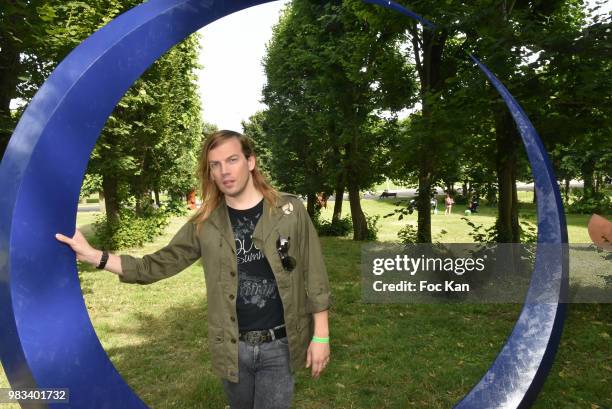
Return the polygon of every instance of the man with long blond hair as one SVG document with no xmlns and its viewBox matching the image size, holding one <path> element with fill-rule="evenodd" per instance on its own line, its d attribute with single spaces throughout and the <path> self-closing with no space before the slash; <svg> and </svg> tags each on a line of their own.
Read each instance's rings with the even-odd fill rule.
<svg viewBox="0 0 612 409">
<path fill-rule="evenodd" d="M 71 246 L 80 260 L 118 274 L 121 282 L 147 284 L 175 275 L 200 258 L 204 267 L 208 304 L 208 339 L 213 370 L 221 379 L 232 409 L 253 408 L 290 408 L 294 389 L 293 371 L 304 366 L 311 369 L 312 377 L 318 377 L 327 365 L 330 356 L 328 318 L 330 299 L 329 284 L 317 233 L 301 201 L 294 195 L 278 192 L 268 183 L 258 169 L 252 142 L 245 135 L 224 129 L 209 136 L 203 145 L 198 171 L 201 182 L 203 204 L 165 248 L 141 258 L 124 255 L 117 256 L 91 247 L 77 228 L 73 238 L 58 234 L 56 239 Z"/>
</svg>

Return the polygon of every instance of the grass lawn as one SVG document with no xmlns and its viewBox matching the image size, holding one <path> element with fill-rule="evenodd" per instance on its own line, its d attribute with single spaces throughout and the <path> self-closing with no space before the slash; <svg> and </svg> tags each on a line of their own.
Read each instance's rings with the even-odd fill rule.
<svg viewBox="0 0 612 409">
<path fill-rule="evenodd" d="M 379 305 L 362 303 L 359 270 L 361 244 L 346 238 L 323 237 L 321 241 L 332 284 L 335 303 L 330 313 L 332 337 L 332 361 L 321 379 L 313 382 L 305 371 L 297 375 L 295 408 L 450 408 L 478 381 L 488 368 L 508 336 L 521 309 L 521 304 L 455 305 Z M 197 263 L 181 274 L 149 286 L 120 284 L 114 275 L 81 265 L 80 269 L 84 296 L 93 325 L 109 357 L 127 382 L 151 408 L 224 408 L 225 402 L 220 382 L 211 372 L 207 347 L 206 294 L 201 264 Z M 555 363 L 534 408 L 612 408 L 612 352 L 610 338 L 612 330 L 612 304 L 570 304 L 562 340 Z M 457 206 L 452 216 L 434 215 L 432 221 L 432 235 L 442 242 L 470 242 L 469 228 L 461 219 L 464 206 Z M 588 215 L 568 215 L 569 238 L 572 243 L 589 242 L 586 230 Z M 395 241 L 397 232 L 406 221 L 416 224 L 416 213 L 399 222 L 394 218 L 381 219 L 379 241 Z M 129 252 L 135 255 L 146 254 L 166 244 L 185 219 L 176 218 L 157 242 Z M 369 215 L 391 213 L 394 200 L 362 200 L 364 211 Z M 494 222 L 495 209 L 483 207 L 480 213 L 470 216 L 476 223 L 488 226 Z M 78 213 L 77 223 L 87 235 L 95 213 Z M 535 222 L 534 206 L 525 202 L 521 211 L 522 218 Z M 322 216 L 329 219 L 334 204 L 330 201 Z M 8 386 L 6 379 L 1 377 L 0 387 Z M 345 214 L 349 209 L 347 201 L 344 207 Z"/>
</svg>

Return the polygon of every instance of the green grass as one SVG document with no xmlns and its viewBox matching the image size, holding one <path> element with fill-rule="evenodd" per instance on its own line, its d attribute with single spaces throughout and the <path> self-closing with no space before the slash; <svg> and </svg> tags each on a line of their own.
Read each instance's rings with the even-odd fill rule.
<svg viewBox="0 0 612 409">
<path fill-rule="evenodd" d="M 510 333 L 521 308 L 520 304 L 456 305 L 383 305 L 362 303 L 359 271 L 361 244 L 346 238 L 323 237 L 321 241 L 334 293 L 334 305 L 330 313 L 332 337 L 332 361 L 321 379 L 313 381 L 304 370 L 297 375 L 295 408 L 450 408 L 476 383 L 488 368 Z M 113 274 L 80 265 L 83 292 L 88 311 L 96 331 L 110 359 L 128 383 L 151 408 L 223 408 L 225 404 L 220 381 L 211 373 L 207 343 L 206 293 L 201 265 L 196 264 L 180 274 L 149 286 L 122 285 Z M 610 340 L 612 308 L 610 304 L 570 304 L 561 344 L 553 368 L 534 408 L 612 408 L 609 381 L 612 377 Z M 457 206 L 453 215 L 433 215 L 432 232 L 435 238 L 443 229 L 448 232 L 439 240 L 445 242 L 470 242 L 468 226 L 460 219 L 462 206 Z M 571 243 L 588 242 L 586 227 L 589 215 L 568 215 L 568 228 Z M 416 223 L 416 213 L 401 222 L 393 218 L 381 219 L 379 238 L 383 241 L 394 241 L 398 230 L 406 222 Z M 146 254 L 166 244 L 185 220 L 178 218 L 173 220 L 165 235 L 148 246 L 127 252 L 136 255 Z M 369 215 L 390 213 L 394 201 L 362 200 L 364 211 Z M 478 223 L 487 226 L 494 222 L 495 209 L 483 207 L 481 212 L 470 217 Z M 78 213 L 78 224 L 88 235 L 96 213 Z M 535 221 L 533 205 L 524 203 L 521 212 L 523 218 Z M 322 217 L 330 217 L 334 202 L 330 202 Z M 9 384 L 1 377 L 0 388 Z M 343 212 L 350 211 L 346 201 Z"/>
<path fill-rule="evenodd" d="M 432 238 L 441 242 L 450 243 L 469 243 L 473 241 L 469 234 L 471 230 L 464 220 L 460 220 L 464 216 L 465 205 L 455 205 L 451 215 L 444 215 L 444 204 L 438 203 L 438 214 L 432 214 Z M 417 216 L 416 212 L 400 221 L 396 216 L 385 218 L 381 216 L 391 213 L 397 208 L 396 203 L 403 199 L 391 198 L 393 199 L 362 200 L 362 210 L 368 215 L 381 215 L 379 223 L 378 241 L 391 242 L 397 241 L 397 231 L 408 222 L 417 228 Z M 591 216 L 582 214 L 567 214 L 568 233 L 571 243 L 591 243 L 586 227 Z M 468 216 L 474 223 L 489 227 L 495 223 L 497 208 L 489 206 L 479 206 L 479 212 Z M 535 206 L 530 202 L 521 202 L 519 214 L 521 219 L 536 225 L 536 220 Z M 328 201 L 327 209 L 322 209 L 322 219 L 331 220 L 335 201 Z M 344 200 L 342 210 L 342 217 L 350 215 L 350 209 L 348 201 Z"/>
</svg>

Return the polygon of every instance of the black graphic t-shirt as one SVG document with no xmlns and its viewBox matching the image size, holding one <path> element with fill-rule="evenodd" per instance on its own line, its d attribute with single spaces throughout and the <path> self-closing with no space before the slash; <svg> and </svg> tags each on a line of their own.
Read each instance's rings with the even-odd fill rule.
<svg viewBox="0 0 612 409">
<path fill-rule="evenodd" d="M 238 287 L 236 307 L 239 327 L 240 331 L 262 330 L 276 327 L 284 323 L 283 308 L 274 275 L 268 262 L 262 251 L 256 247 L 252 240 L 252 235 L 256 225 L 263 212 L 263 199 L 252 209 L 240 210 L 234 209 L 228 206 L 228 210 L 235 238 L 238 267 Z"/>
</svg>

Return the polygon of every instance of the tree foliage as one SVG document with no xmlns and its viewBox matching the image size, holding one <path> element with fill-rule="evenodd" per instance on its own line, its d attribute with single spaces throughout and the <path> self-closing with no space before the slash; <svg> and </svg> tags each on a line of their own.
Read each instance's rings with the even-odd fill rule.
<svg viewBox="0 0 612 409">
<path fill-rule="evenodd" d="M 307 194 L 309 211 L 313 212 L 313 196 L 317 192 L 323 191 L 336 194 L 336 206 L 341 205 L 345 186 L 348 190 L 355 240 L 365 240 L 368 236 L 368 224 L 359 202 L 359 192 L 382 180 L 393 128 L 383 117 L 390 116 L 411 103 L 415 91 L 412 71 L 399 47 L 401 37 L 392 20 L 374 18 L 371 11 L 359 1 L 318 3 L 300 0 L 292 2 L 275 29 L 265 61 L 265 66 L 268 82 L 264 90 L 264 101 L 269 107 L 265 114 L 265 129 L 271 151 L 270 167 L 282 188 Z M 334 216 L 339 217 L 339 212 L 335 207 Z"/>
<path fill-rule="evenodd" d="M 132 213 L 139 217 L 145 217 L 151 206 L 151 193 L 159 203 L 159 193 L 164 190 L 173 198 L 179 200 L 196 187 L 195 172 L 198 151 L 202 137 L 203 123 L 194 70 L 198 67 L 199 37 L 193 35 L 172 49 L 149 68 L 124 96 L 109 118 L 93 151 L 85 180 L 87 189 L 98 187 L 104 191 L 106 218 L 109 224 L 119 223 L 119 215 Z M 139 0 L 95 0 L 88 2 L 70 0 L 56 3 L 44 1 L 29 0 L 4 2 L 0 11 L 0 78 L 0 137 L 5 144 L 15 124 L 16 113 L 7 114 L 10 101 L 16 99 L 28 101 L 57 64 L 80 42 L 121 13 L 139 4 Z"/>
</svg>

